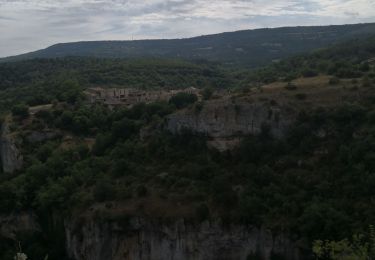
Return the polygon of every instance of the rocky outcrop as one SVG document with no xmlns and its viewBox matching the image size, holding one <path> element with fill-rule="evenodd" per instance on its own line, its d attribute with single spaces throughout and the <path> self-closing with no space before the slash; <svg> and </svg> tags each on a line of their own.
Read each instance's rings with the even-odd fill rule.
<svg viewBox="0 0 375 260">
<path fill-rule="evenodd" d="M 274 256 L 278 256 L 284 259 L 293 260 L 303 259 L 300 255 L 297 247 L 285 235 L 273 235 L 270 231 L 242 225 L 235 225 L 225 226 L 219 221 L 196 224 L 188 223 L 181 219 L 177 221 L 163 222 L 133 217 L 121 222 L 109 221 L 97 221 L 89 220 L 66 223 L 67 249 L 70 258 L 77 260 L 124 260 L 128 259 L 135 260 L 218 260 L 245 260 L 256 255 L 260 258 L 250 258 L 254 259 L 269 260 Z"/>
<path fill-rule="evenodd" d="M 37 143 L 42 142 L 56 138 L 61 136 L 61 133 L 55 131 L 49 130 L 44 130 L 42 131 L 33 131 L 28 134 L 26 138 L 27 141 L 31 143 Z"/>
<path fill-rule="evenodd" d="M 2 165 L 3 172 L 8 173 L 13 173 L 16 171 L 21 169 L 23 165 L 23 157 L 16 145 L 16 140 L 15 136 L 11 133 L 9 124 L 8 120 L 5 120 L 2 125 L 1 129 L 0 144 L 0 154 Z"/>
<path fill-rule="evenodd" d="M 38 232 L 41 230 L 36 217 L 33 213 L 29 213 L 23 212 L 25 213 L 21 213 L 9 215 L 0 215 L 0 237 L 7 238 L 7 239 L 16 240 L 17 234 L 22 233 L 27 233 L 25 232 L 31 233 Z"/>
<path fill-rule="evenodd" d="M 274 105 L 264 102 L 253 102 L 245 100 L 232 101 L 232 99 L 222 99 L 205 102 L 198 110 L 197 107 L 175 113 L 169 116 L 167 120 L 167 129 L 173 133 L 178 133 L 187 130 L 210 137 L 214 141 L 210 144 L 221 150 L 230 149 L 237 142 L 239 137 L 258 134 L 265 130 L 269 130 L 272 135 L 279 138 L 284 136 L 288 128 L 294 120 L 295 116 L 292 110 L 286 106 Z"/>
</svg>

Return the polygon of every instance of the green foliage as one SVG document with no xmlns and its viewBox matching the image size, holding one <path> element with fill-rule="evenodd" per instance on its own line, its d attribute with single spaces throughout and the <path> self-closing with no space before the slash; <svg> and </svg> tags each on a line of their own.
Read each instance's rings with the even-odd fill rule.
<svg viewBox="0 0 375 260">
<path fill-rule="evenodd" d="M 113 185 L 112 184 L 110 180 L 106 178 L 104 178 L 98 180 L 94 190 L 94 197 L 97 201 L 101 202 L 105 201 L 110 200 L 116 197 L 116 196 Z"/>
<path fill-rule="evenodd" d="M 297 86 L 294 84 L 290 82 L 284 87 L 286 90 L 292 91 L 297 89 Z"/>
<path fill-rule="evenodd" d="M 373 84 L 368 76 L 367 76 L 363 78 L 362 83 L 362 87 L 369 88 L 367 87 L 372 87 L 373 85 Z"/>
<path fill-rule="evenodd" d="M 375 235 L 373 226 L 370 226 L 370 230 L 369 234 L 365 235 L 354 235 L 351 240 L 346 239 L 338 241 L 334 241 L 324 240 L 326 241 L 318 240 L 314 241 L 312 250 L 318 259 L 337 260 L 364 260 L 375 259 Z"/>
<path fill-rule="evenodd" d="M 199 221 L 203 221 L 208 219 L 210 217 L 210 213 L 209 209 L 206 204 L 201 204 L 197 206 L 196 211 L 196 215 Z"/>
<path fill-rule="evenodd" d="M 299 100 L 303 100 L 307 99 L 307 94 L 303 93 L 298 93 L 294 96 Z"/>
<path fill-rule="evenodd" d="M 339 78 L 359 78 L 370 72 L 370 67 L 366 60 L 370 59 L 375 56 L 375 51 L 373 47 L 375 42 L 375 38 L 373 37 L 354 40 L 339 44 L 323 49 L 318 50 L 308 54 L 305 54 L 285 59 L 262 68 L 251 71 L 250 73 L 245 71 L 238 74 L 237 78 L 241 78 L 243 83 L 255 83 L 253 82 L 270 83 L 279 80 L 290 81 L 300 76 L 309 77 L 317 76 L 319 74 L 327 74 Z M 330 84 L 338 84 L 333 82 Z"/>
<path fill-rule="evenodd" d="M 136 193 L 138 197 L 143 197 L 147 195 L 148 191 L 149 190 L 145 187 L 147 186 L 141 185 L 139 185 L 136 189 Z"/>
<path fill-rule="evenodd" d="M 21 95 L 21 99 L 29 105 L 52 102 L 56 105 L 49 111 L 39 111 L 25 129 L 19 128 L 24 134 L 33 129 L 55 129 L 64 134 L 64 138 L 58 136 L 53 140 L 31 144 L 23 137 L 24 168 L 15 176 L 4 175 L 0 177 L 0 213 L 5 214 L 33 209 L 41 215 L 56 211 L 64 217 L 77 209 L 84 210 L 96 203 L 103 202 L 110 206 L 112 201 L 135 200 L 161 198 L 173 203 L 182 203 L 191 207 L 190 215 L 199 220 L 209 219 L 212 215 L 221 216 L 228 221 L 268 227 L 292 233 L 302 240 L 340 241 L 356 230 L 360 230 L 372 222 L 375 209 L 371 206 L 373 201 L 375 144 L 373 92 L 371 87 L 361 88 L 356 102 L 343 103 L 335 107 L 313 109 L 302 112 L 283 140 L 271 137 L 270 124 L 262 124 L 260 135 L 245 137 L 239 148 L 227 153 L 222 153 L 209 149 L 206 144 L 208 138 L 182 130 L 178 136 L 163 131 L 166 116 L 178 109 L 191 106 L 197 114 L 203 109 L 204 103 L 197 102 L 197 96 L 182 93 L 173 97 L 169 103 L 138 104 L 130 109 L 119 108 L 112 111 L 100 105 L 89 106 L 82 101 L 81 93 L 84 88 L 93 84 L 116 84 L 147 87 L 191 86 L 191 80 L 196 81 L 205 86 L 220 86 L 227 80 L 227 73 L 209 63 L 195 64 L 176 61 L 139 61 L 134 64 L 121 60 L 63 59 L 29 61 L 23 63 L 0 65 L 0 70 L 7 71 L 0 82 L 0 110 L 11 107 L 19 93 L 25 92 L 25 98 Z M 252 78 L 237 78 L 230 82 L 248 83 L 292 78 L 300 76 L 307 71 L 332 73 L 332 84 L 337 84 L 337 75 L 343 72 L 350 74 L 367 75 L 363 80 L 356 80 L 357 85 L 371 82 L 371 75 L 359 60 L 346 59 L 341 48 L 320 51 L 307 57 L 299 57 L 277 63 L 261 70 Z M 330 248 L 351 248 L 353 241 L 326 244 Z M 42 74 L 38 80 L 26 73 L 24 78 L 17 77 L 28 70 L 36 72 L 40 69 Z M 360 59 L 367 57 L 372 51 L 365 43 L 364 54 Z M 302 92 L 288 92 L 303 100 L 306 96 Z M 288 84 L 287 89 L 296 90 L 296 86 Z M 276 107 L 279 103 L 274 100 L 270 103 Z M 4 248 L 4 256 L 10 253 Z M 16 83 L 14 88 L 8 81 Z M 167 216 L 169 208 L 164 209 Z M 275 255 L 273 259 L 281 258 Z"/>
<path fill-rule="evenodd" d="M 337 77 L 331 77 L 329 80 L 329 84 L 332 85 L 336 85 L 340 83 L 340 79 Z"/>
<path fill-rule="evenodd" d="M 204 100 L 209 100 L 212 96 L 214 92 L 215 91 L 211 88 L 207 87 L 202 90 L 202 95 Z"/>
<path fill-rule="evenodd" d="M 12 111 L 13 116 L 23 118 L 25 118 L 29 116 L 29 107 L 27 105 L 23 104 L 19 104 L 19 105 L 14 106 L 11 111 Z"/>
<path fill-rule="evenodd" d="M 196 102 L 197 102 L 198 99 L 196 95 L 192 94 L 184 93 L 182 92 L 175 95 L 171 98 L 169 102 L 175 106 L 176 108 L 181 109 L 186 107 Z"/>
</svg>

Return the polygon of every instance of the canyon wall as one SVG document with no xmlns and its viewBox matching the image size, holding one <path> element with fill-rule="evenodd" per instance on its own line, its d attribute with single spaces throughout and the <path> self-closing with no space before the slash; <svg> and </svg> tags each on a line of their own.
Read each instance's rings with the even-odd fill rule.
<svg viewBox="0 0 375 260">
<path fill-rule="evenodd" d="M 133 217 L 121 222 L 111 221 L 100 222 L 86 219 L 79 221 L 66 223 L 67 249 L 69 256 L 75 260 L 151 260 L 240 260 L 255 259 L 270 260 L 277 256 L 281 259 L 296 260 L 303 259 L 300 255 L 298 248 L 285 235 L 274 235 L 268 230 L 236 224 L 224 225 L 219 221 L 196 224 L 188 223 L 182 219 L 175 221 L 164 222 L 137 217 Z"/>
<path fill-rule="evenodd" d="M 21 169 L 23 164 L 23 157 L 18 148 L 17 147 L 17 140 L 14 135 L 11 133 L 9 124 L 8 120 L 4 120 L 1 128 L 0 145 L 0 154 L 2 165 L 3 172 L 8 173 L 12 173 L 16 171 Z"/>
<path fill-rule="evenodd" d="M 211 140 L 208 144 L 220 150 L 226 150 L 235 147 L 240 141 L 241 137 L 249 135 L 256 135 L 266 130 L 273 136 L 279 138 L 283 137 L 295 119 L 295 112 L 290 107 L 277 105 L 277 104 L 272 105 L 268 102 L 253 102 L 246 100 L 233 100 L 229 98 L 225 99 L 207 101 L 199 106 L 195 105 L 194 108 L 187 109 L 173 114 L 168 117 L 166 128 L 171 132 L 176 134 L 186 130 L 209 137 Z"/>
<path fill-rule="evenodd" d="M 41 229 L 37 221 L 37 218 L 35 214 L 30 212 L 23 212 L 15 214 L 7 215 L 0 215 L 0 237 L 9 239 L 16 240 L 18 233 L 31 232 L 31 233 L 36 232 L 40 232 Z"/>
</svg>

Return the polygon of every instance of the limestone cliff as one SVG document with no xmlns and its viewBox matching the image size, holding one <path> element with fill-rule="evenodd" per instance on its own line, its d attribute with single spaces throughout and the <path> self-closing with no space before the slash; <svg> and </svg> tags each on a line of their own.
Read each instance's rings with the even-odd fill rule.
<svg viewBox="0 0 375 260">
<path fill-rule="evenodd" d="M 232 147 L 239 142 L 239 137 L 259 134 L 263 129 L 267 128 L 274 137 L 280 137 L 284 136 L 288 128 L 295 118 L 293 111 L 289 107 L 276 104 L 272 105 L 268 102 L 253 101 L 242 99 L 235 101 L 229 98 L 227 99 L 214 100 L 206 102 L 197 110 L 197 105 L 193 108 L 178 112 L 169 116 L 167 120 L 167 129 L 173 133 L 178 133 L 184 130 L 189 130 L 193 132 L 205 135 L 212 139 L 210 144 L 220 150 L 224 150 Z"/>
<path fill-rule="evenodd" d="M 8 173 L 12 173 L 22 168 L 23 162 L 23 157 L 17 147 L 16 142 L 16 138 L 11 133 L 9 124 L 9 120 L 4 120 L 1 128 L 0 145 L 0 154 L 2 165 L 3 172 Z"/>
<path fill-rule="evenodd" d="M 246 260 L 250 256 L 258 255 L 262 260 L 269 260 L 274 256 L 278 256 L 284 259 L 293 260 L 303 259 L 295 245 L 283 235 L 273 236 L 268 230 L 240 225 L 225 226 L 219 221 L 197 224 L 187 223 L 182 219 L 175 221 L 164 222 L 135 217 L 127 219 L 126 223 L 113 221 L 100 221 L 88 220 L 66 223 L 67 249 L 69 256 L 75 260 L 124 260 L 128 259 L 135 260 L 218 260 Z"/>
<path fill-rule="evenodd" d="M 35 214 L 27 212 L 22 212 L 24 213 L 20 213 L 9 215 L 0 215 L 0 237 L 16 240 L 17 234 L 27 232 L 38 232 L 41 230 L 36 218 Z"/>
</svg>

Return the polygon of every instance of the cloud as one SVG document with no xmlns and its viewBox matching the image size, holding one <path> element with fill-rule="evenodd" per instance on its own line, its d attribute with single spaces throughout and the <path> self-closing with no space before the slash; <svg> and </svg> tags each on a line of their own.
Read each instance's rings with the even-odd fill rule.
<svg viewBox="0 0 375 260">
<path fill-rule="evenodd" d="M 177 38 L 244 29 L 298 25 L 309 25 L 366 22 L 375 20 L 375 1 L 371 0 L 226 0 L 79 0 L 0 0 L 0 56 L 12 55 L 41 48 L 55 43 L 84 40 L 119 40 L 151 38 Z"/>
</svg>

